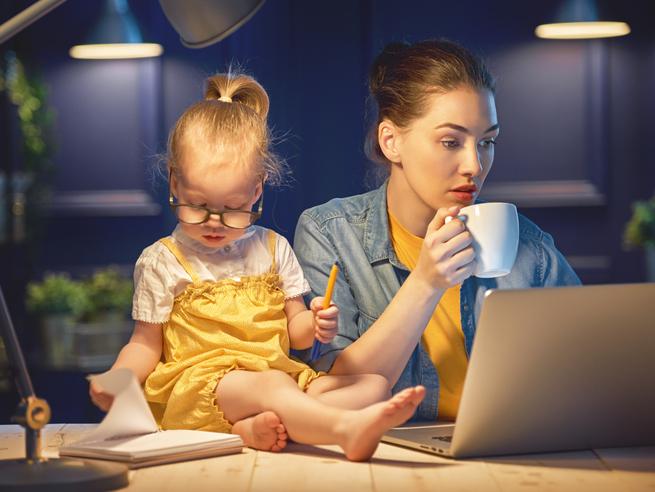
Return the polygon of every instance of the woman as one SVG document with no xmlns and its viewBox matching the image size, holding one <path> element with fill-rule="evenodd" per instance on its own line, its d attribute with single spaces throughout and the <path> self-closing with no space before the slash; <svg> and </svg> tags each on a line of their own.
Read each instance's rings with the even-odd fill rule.
<svg viewBox="0 0 655 492">
<path fill-rule="evenodd" d="M 516 262 L 508 275 L 493 279 L 474 278 L 475 259 L 470 236 L 461 220 L 445 221 L 447 216 L 456 217 L 460 208 L 474 203 L 492 166 L 499 125 L 495 109 L 494 80 L 481 60 L 457 44 L 441 40 L 430 40 L 413 44 L 391 44 L 375 59 L 370 75 L 370 91 L 379 113 L 366 146 L 370 157 L 388 168 L 388 178 L 380 188 L 362 195 L 333 200 L 303 212 L 297 225 L 294 248 L 312 289 L 312 297 L 323 293 L 332 263 L 337 261 L 342 269 L 332 298 L 339 307 L 339 333 L 331 343 L 323 345 L 313 367 L 334 374 L 378 373 L 388 378 L 395 392 L 421 383 L 428 390 L 414 417 L 421 420 L 455 420 L 476 325 L 485 291 L 491 288 L 519 288 L 579 284 L 578 277 L 554 245 L 553 238 L 523 216 L 519 216 L 520 238 Z"/>
</svg>

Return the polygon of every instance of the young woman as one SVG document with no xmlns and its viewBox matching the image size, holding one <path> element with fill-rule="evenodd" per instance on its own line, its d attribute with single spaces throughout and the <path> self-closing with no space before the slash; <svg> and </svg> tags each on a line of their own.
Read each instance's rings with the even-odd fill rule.
<svg viewBox="0 0 655 492">
<path fill-rule="evenodd" d="M 503 277 L 488 280 L 471 276 L 476 264 L 470 235 L 460 220 L 445 221 L 447 216 L 456 217 L 460 208 L 475 202 L 494 161 L 494 148 L 500 129 L 495 106 L 494 81 L 483 62 L 460 45 L 442 40 L 430 40 L 412 44 L 391 44 L 376 58 L 370 73 L 370 92 L 379 112 L 367 144 L 368 156 L 388 169 L 388 178 L 380 188 L 362 195 L 333 200 L 302 213 L 296 231 L 294 248 L 312 289 L 311 298 L 323 292 L 332 263 L 337 261 L 342 271 L 332 296 L 339 309 L 339 333 L 330 343 L 322 345 L 319 358 L 311 363 L 315 368 L 337 374 L 381 374 L 391 382 L 394 392 L 420 384 L 428 391 L 415 416 L 421 420 L 452 420 L 456 417 L 476 325 L 485 291 L 491 288 L 518 288 L 578 284 L 578 277 L 555 247 L 552 237 L 521 215 L 518 256 L 511 272 Z"/>
</svg>

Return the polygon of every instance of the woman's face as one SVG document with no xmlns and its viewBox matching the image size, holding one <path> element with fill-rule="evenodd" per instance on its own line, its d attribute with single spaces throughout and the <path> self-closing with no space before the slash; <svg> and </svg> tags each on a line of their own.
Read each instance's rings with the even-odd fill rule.
<svg viewBox="0 0 655 492">
<path fill-rule="evenodd" d="M 404 198 L 417 201 L 434 211 L 441 207 L 464 206 L 472 204 L 479 193 L 493 163 L 495 141 L 499 132 L 494 96 L 490 91 L 463 87 L 446 93 L 431 95 L 428 100 L 428 109 L 425 115 L 413 121 L 408 128 L 401 130 L 396 138 L 397 161 L 392 164 L 391 179 L 400 180 Z"/>
</svg>

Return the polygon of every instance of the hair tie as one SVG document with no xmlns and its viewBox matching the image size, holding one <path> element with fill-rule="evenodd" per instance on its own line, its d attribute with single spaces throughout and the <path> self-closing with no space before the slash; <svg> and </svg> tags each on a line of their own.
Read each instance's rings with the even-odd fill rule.
<svg viewBox="0 0 655 492">
<path fill-rule="evenodd" d="M 232 102 L 232 98 L 229 96 L 222 96 L 218 98 L 218 102 L 219 101 L 230 103 Z"/>
</svg>

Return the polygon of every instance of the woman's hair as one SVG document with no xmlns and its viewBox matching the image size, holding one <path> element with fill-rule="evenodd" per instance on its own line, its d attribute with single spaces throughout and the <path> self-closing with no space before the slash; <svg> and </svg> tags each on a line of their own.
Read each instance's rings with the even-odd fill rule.
<svg viewBox="0 0 655 492">
<path fill-rule="evenodd" d="M 495 81 L 481 59 L 460 45 L 446 40 L 432 39 L 413 44 L 403 43 L 393 43 L 386 46 L 374 61 L 369 74 L 369 91 L 377 112 L 377 116 L 370 128 L 366 141 L 366 155 L 374 162 L 389 164 L 380 148 L 378 140 L 378 126 L 385 119 L 389 120 L 401 129 L 406 128 L 416 119 L 424 115 L 428 108 L 427 99 L 433 94 L 443 94 L 461 87 L 467 87 L 495 91 Z"/>
<path fill-rule="evenodd" d="M 207 146 L 210 151 L 220 152 L 226 145 L 239 146 L 239 154 L 247 158 L 241 163 L 255 166 L 254 172 L 272 184 L 282 184 L 287 171 L 286 164 L 271 151 L 271 132 L 267 124 L 267 118 L 269 107 L 269 98 L 263 87 L 250 76 L 231 70 L 227 73 L 217 74 L 207 78 L 204 99 L 194 104 L 182 114 L 169 134 L 166 161 L 169 171 L 179 173 L 185 146 L 197 144 Z"/>
</svg>

